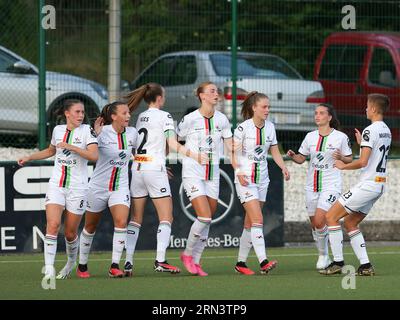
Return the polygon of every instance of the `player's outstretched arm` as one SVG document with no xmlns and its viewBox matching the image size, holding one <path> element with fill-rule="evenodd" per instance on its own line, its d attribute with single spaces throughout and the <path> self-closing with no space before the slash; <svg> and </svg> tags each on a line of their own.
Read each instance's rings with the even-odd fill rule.
<svg viewBox="0 0 400 320">
<path fill-rule="evenodd" d="M 355 170 L 360 169 L 367 166 L 371 153 L 372 149 L 368 147 L 362 147 L 361 150 L 360 158 L 353 161 L 347 164 L 342 161 L 338 160 L 335 161 L 335 167 L 341 170 Z"/>
<path fill-rule="evenodd" d="M 301 154 L 297 154 L 293 151 L 289 149 L 286 155 L 294 161 L 295 163 L 300 164 L 305 163 L 303 162 L 307 159 L 306 158 L 305 156 Z"/>
<path fill-rule="evenodd" d="M 170 135 L 167 139 L 168 146 L 175 151 L 183 155 L 191 158 L 200 163 L 200 164 L 204 164 L 208 163 L 209 159 L 208 155 L 204 153 L 198 153 L 190 151 L 189 149 L 182 145 L 178 142 L 175 135 Z"/>
<path fill-rule="evenodd" d="M 346 156 L 345 156 L 341 153 L 339 149 L 338 149 L 334 151 L 332 155 L 335 160 L 339 160 L 347 164 L 352 162 L 352 155 Z"/>
<path fill-rule="evenodd" d="M 61 142 L 57 144 L 57 147 L 62 149 L 66 149 L 70 151 L 74 152 L 83 158 L 89 161 L 97 161 L 98 159 L 98 148 L 97 144 L 94 143 L 87 146 L 87 149 L 82 149 L 78 147 L 72 145 L 65 142 Z"/>
<path fill-rule="evenodd" d="M 17 160 L 17 161 L 20 166 L 22 166 L 28 162 L 30 161 L 37 160 L 43 160 L 51 157 L 55 155 L 56 151 L 56 148 L 52 145 L 50 144 L 48 148 L 45 149 L 35 153 L 29 156 L 23 157 Z"/>
</svg>

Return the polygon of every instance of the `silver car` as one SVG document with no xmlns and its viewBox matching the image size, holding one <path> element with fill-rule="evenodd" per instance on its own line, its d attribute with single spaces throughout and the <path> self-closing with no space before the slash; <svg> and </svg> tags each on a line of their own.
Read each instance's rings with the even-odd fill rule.
<svg viewBox="0 0 400 320">
<path fill-rule="evenodd" d="M 242 120 L 240 116 L 241 104 L 247 93 L 255 90 L 264 93 L 269 96 L 271 106 L 269 119 L 274 122 L 278 131 L 285 132 L 305 132 L 315 129 L 314 118 L 314 110 L 317 103 L 325 102 L 324 92 L 320 83 L 316 81 L 305 80 L 297 71 L 284 60 L 276 55 L 245 52 L 238 52 L 237 67 L 238 78 L 237 85 L 237 109 L 238 121 Z M 201 82 L 212 81 L 218 86 L 221 92 L 221 101 L 219 109 L 231 119 L 232 111 L 231 53 L 224 51 L 186 51 L 169 53 L 161 56 L 149 65 L 131 84 L 131 89 L 136 88 L 148 82 L 158 82 L 166 89 L 166 108 L 172 115 L 175 120 L 179 120 L 190 108 L 199 107 L 199 102 L 193 92 Z"/>
<path fill-rule="evenodd" d="M 0 133 L 22 134 L 35 135 L 38 130 L 38 70 L 35 66 L 4 47 L 0 46 Z M 57 123 L 57 111 L 65 100 L 71 98 L 79 99 L 84 102 L 87 118 L 94 119 L 101 109 L 107 102 L 108 97 L 107 90 L 101 85 L 95 82 L 82 78 L 76 76 L 47 71 L 46 74 L 46 101 L 47 123 L 48 128 L 52 128 Z"/>
</svg>

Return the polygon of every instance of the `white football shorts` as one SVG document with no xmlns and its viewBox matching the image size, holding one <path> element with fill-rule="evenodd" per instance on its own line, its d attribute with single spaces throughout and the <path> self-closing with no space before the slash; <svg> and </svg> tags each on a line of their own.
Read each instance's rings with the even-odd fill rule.
<svg viewBox="0 0 400 320">
<path fill-rule="evenodd" d="M 132 198 L 141 198 L 149 196 L 153 199 L 161 198 L 166 197 L 171 197 L 171 192 L 167 172 L 165 171 L 132 171 L 132 178 L 131 182 L 130 191 Z"/>
<path fill-rule="evenodd" d="M 123 189 L 114 191 L 110 191 L 106 189 L 101 189 L 89 188 L 88 198 L 87 205 L 87 210 L 94 213 L 99 213 L 106 209 L 116 205 L 124 205 L 130 208 L 130 193 L 128 189 Z"/>
<path fill-rule="evenodd" d="M 202 196 L 206 196 L 217 200 L 219 195 L 219 186 L 220 182 L 218 178 L 218 180 L 204 180 L 196 178 L 182 178 L 182 181 L 185 192 L 189 200 L 191 201 L 197 197 Z"/>
<path fill-rule="evenodd" d="M 382 196 L 384 190 L 384 186 L 382 185 L 381 191 L 377 192 L 376 188 L 370 189 L 367 184 L 361 182 L 352 188 L 347 192 L 343 194 L 339 197 L 339 201 L 345 209 L 347 213 L 352 214 L 350 213 L 358 212 L 367 215 L 373 206 L 376 201 Z"/>
<path fill-rule="evenodd" d="M 63 206 L 66 210 L 74 214 L 79 215 L 83 215 L 86 209 L 88 189 L 71 189 L 54 186 L 49 184 L 49 188 L 46 194 L 45 201 L 45 205 L 51 204 L 55 204 Z"/>
<path fill-rule="evenodd" d="M 309 216 L 314 216 L 317 208 L 321 209 L 327 212 L 335 202 L 335 201 L 339 199 L 340 195 L 340 191 L 329 191 L 315 192 L 307 190 L 306 191 L 306 209 Z"/>
</svg>

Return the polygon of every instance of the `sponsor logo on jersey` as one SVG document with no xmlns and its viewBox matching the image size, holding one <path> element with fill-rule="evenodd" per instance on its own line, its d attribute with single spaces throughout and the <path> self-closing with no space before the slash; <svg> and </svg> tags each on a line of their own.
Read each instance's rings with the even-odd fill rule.
<svg viewBox="0 0 400 320">
<path fill-rule="evenodd" d="M 258 156 L 259 155 L 262 154 L 264 150 L 259 146 L 257 146 L 254 150 L 255 154 L 256 152 Z"/>
<path fill-rule="evenodd" d="M 78 138 L 80 137 L 75 137 L 73 143 L 74 144 L 80 144 L 83 142 Z"/>
<path fill-rule="evenodd" d="M 113 166 L 118 166 L 122 167 L 126 165 L 128 163 L 125 161 L 120 161 L 110 160 L 109 164 Z"/>
<path fill-rule="evenodd" d="M 317 159 L 321 162 L 324 158 L 324 156 L 320 153 L 319 152 L 316 156 Z"/>
<path fill-rule="evenodd" d="M 317 170 L 328 169 L 329 169 L 329 165 L 328 164 L 324 164 L 324 165 L 312 163 L 312 167 Z"/>
<path fill-rule="evenodd" d="M 71 153 L 72 152 L 66 149 L 63 149 L 62 153 L 67 156 L 69 156 Z"/>
<path fill-rule="evenodd" d="M 119 156 L 121 159 L 124 159 L 128 156 L 124 153 L 126 152 L 121 152 L 120 151 Z"/>
<path fill-rule="evenodd" d="M 384 182 L 386 182 L 386 177 L 382 177 L 376 176 L 374 181 L 379 183 Z"/>
<path fill-rule="evenodd" d="M 59 158 L 57 158 L 57 162 L 62 165 L 67 166 L 75 165 L 77 164 L 77 160 L 75 159 L 67 160 Z"/>
<path fill-rule="evenodd" d="M 135 155 L 134 161 L 140 163 L 152 162 L 153 160 L 154 159 L 150 156 L 146 155 Z"/>
<path fill-rule="evenodd" d="M 248 160 L 256 162 L 260 162 L 268 160 L 266 159 L 268 158 L 264 155 L 258 157 L 254 155 L 249 154 L 248 156 Z"/>
</svg>

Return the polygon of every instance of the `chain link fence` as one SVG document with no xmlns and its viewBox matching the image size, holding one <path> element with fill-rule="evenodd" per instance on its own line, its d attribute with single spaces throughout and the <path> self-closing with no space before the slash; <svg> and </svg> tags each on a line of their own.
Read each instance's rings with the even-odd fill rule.
<svg viewBox="0 0 400 320">
<path fill-rule="evenodd" d="M 366 125 L 365 110 L 367 93 L 377 92 L 389 95 L 392 103 L 388 118 L 389 125 L 393 129 L 394 139 L 399 145 L 400 101 L 400 7 L 398 1 L 352 1 L 349 7 L 347 1 L 242 0 L 237 2 L 237 19 L 233 19 L 232 0 L 173 1 L 169 0 L 121 0 L 121 94 L 148 82 L 158 82 L 166 88 L 166 108 L 178 122 L 189 109 L 198 107 L 199 103 L 193 92 L 201 82 L 211 80 L 220 88 L 221 96 L 218 108 L 236 123 L 232 117 L 232 106 L 237 98 L 237 122 L 240 122 L 240 103 L 248 92 L 255 90 L 269 95 L 271 105 L 270 120 L 275 123 L 283 150 L 298 147 L 306 132 L 315 129 L 313 114 L 316 104 L 320 102 L 332 103 L 337 110 L 344 129 L 361 128 Z M 73 97 L 84 100 L 89 120 L 93 120 L 107 100 L 109 25 L 109 1 L 103 0 L 50 0 L 45 3 L 54 7 L 56 14 L 56 29 L 46 30 L 46 119 L 47 133 L 57 122 L 56 112 L 65 99 Z M 38 145 L 38 88 L 39 8 L 38 1 L 24 0 L 9 1 L 0 0 L 0 19 L 2 23 L 0 38 L 0 146 L 31 147 Z M 232 32 L 237 29 L 237 85 L 236 96 L 232 92 Z"/>
</svg>

